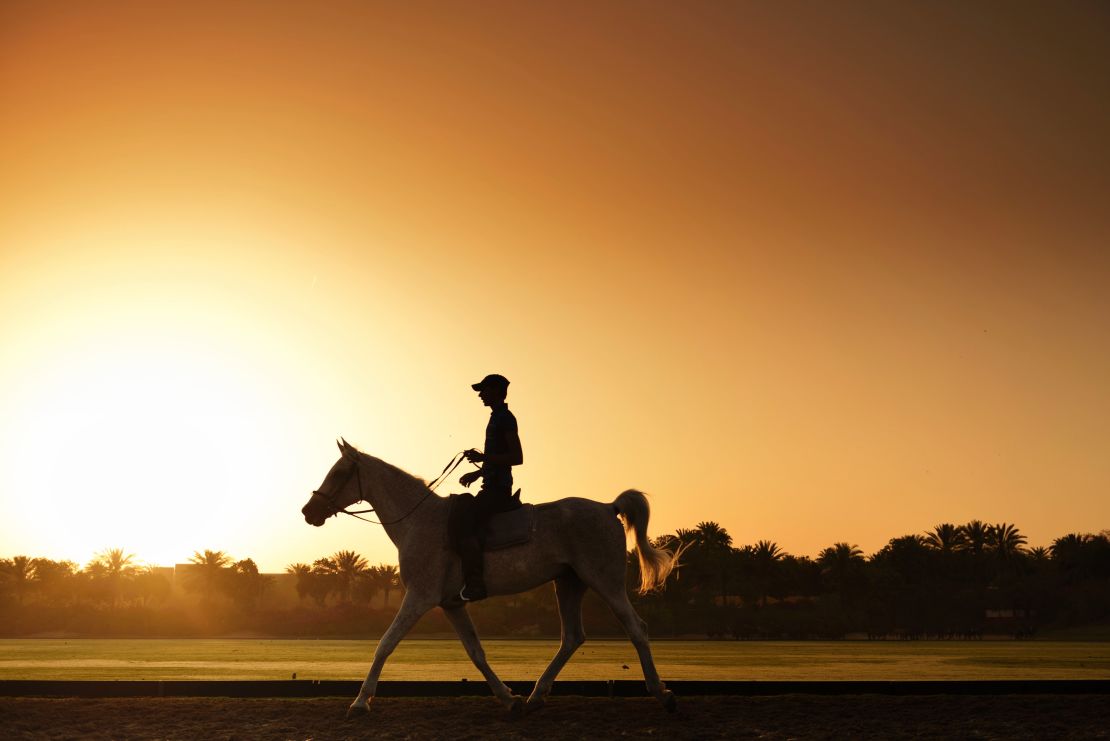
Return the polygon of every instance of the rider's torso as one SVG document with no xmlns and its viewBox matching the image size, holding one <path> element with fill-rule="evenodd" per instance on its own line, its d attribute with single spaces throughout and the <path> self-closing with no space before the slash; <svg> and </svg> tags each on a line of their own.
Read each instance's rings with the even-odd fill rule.
<svg viewBox="0 0 1110 741">
<path fill-rule="evenodd" d="M 507 405 L 502 404 L 491 408 L 490 418 L 486 430 L 484 451 L 487 456 L 491 454 L 499 455 L 510 453 L 506 439 L 507 433 L 517 433 L 517 422 L 515 417 L 509 410 Z M 483 466 L 483 488 L 511 490 L 513 482 L 511 466 L 504 464 L 495 464 L 487 462 Z"/>
</svg>

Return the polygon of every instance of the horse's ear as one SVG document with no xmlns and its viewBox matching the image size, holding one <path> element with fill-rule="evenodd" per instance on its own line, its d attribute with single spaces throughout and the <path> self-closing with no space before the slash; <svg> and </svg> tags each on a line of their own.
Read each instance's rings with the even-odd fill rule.
<svg viewBox="0 0 1110 741">
<path fill-rule="evenodd" d="M 344 457 L 349 459 L 353 459 L 355 455 L 355 450 L 346 440 L 341 437 L 338 444 L 341 452 Z"/>
</svg>

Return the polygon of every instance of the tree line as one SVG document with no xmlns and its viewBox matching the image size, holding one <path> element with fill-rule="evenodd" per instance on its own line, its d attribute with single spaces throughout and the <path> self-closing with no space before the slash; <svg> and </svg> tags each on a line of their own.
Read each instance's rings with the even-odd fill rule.
<svg viewBox="0 0 1110 741">
<path fill-rule="evenodd" d="M 738 547 L 720 524 L 709 521 L 656 538 L 653 544 L 679 553 L 679 565 L 661 589 L 633 599 L 656 636 L 703 636 L 729 638 L 840 638 L 844 636 L 974 638 L 993 632 L 1029 637 L 1041 630 L 1110 624 L 1110 532 L 1064 535 L 1047 547 L 1028 547 L 1026 537 L 1013 524 L 973 521 L 963 524 L 943 523 L 926 532 L 895 537 L 872 555 L 847 542 L 832 543 L 814 558 L 790 555 L 769 539 Z M 191 600 L 182 602 L 165 570 L 137 565 L 135 556 L 117 548 L 104 551 L 82 568 L 71 562 L 21 556 L 0 559 L 0 615 L 4 636 L 36 633 L 208 635 L 239 631 L 270 635 L 374 635 L 388 627 L 403 588 L 396 565 L 372 566 L 355 551 L 342 550 L 313 562 L 289 564 L 296 595 L 294 605 L 274 603 L 272 578 L 260 573 L 252 558 L 236 560 L 221 551 L 196 551 L 178 578 Z M 525 594 L 482 602 L 471 608 L 477 625 L 489 635 L 558 636 L 558 614 L 550 585 Z M 595 595 L 583 605 L 586 630 L 596 635 L 620 634 L 620 627 Z M 451 631 L 436 610 L 418 625 L 417 634 Z M 638 583 L 638 559 L 628 558 L 628 584 Z"/>
<path fill-rule="evenodd" d="M 383 606 L 388 607 L 390 603 L 390 595 L 401 588 L 399 566 L 386 564 L 371 566 L 362 556 L 351 550 L 340 550 L 332 556 L 315 560 L 311 566 L 303 563 L 295 563 L 288 566 L 285 571 L 296 576 L 296 591 L 301 601 L 310 598 L 319 606 L 324 606 L 330 598 L 349 603 L 370 604 L 377 593 L 383 595 Z"/>
<path fill-rule="evenodd" d="M 991 632 L 1027 637 L 1046 627 L 1061 628 L 1110 623 L 1110 530 L 1095 534 L 1072 533 L 1055 539 L 1049 547 L 1028 547 L 1026 538 L 1014 524 L 973 520 L 964 524 L 940 523 L 927 532 L 897 536 L 870 556 L 853 544 L 839 541 L 823 549 L 816 558 L 792 556 L 767 539 L 737 547 L 725 529 L 711 520 L 657 539 L 654 544 L 680 552 L 680 567 L 662 590 L 639 597 L 640 609 L 655 633 L 701 633 L 739 638 L 808 637 L 836 638 L 851 634 L 879 637 L 976 638 Z"/>
<path fill-rule="evenodd" d="M 73 562 L 23 556 L 0 559 L 0 605 L 11 604 L 21 606 L 29 601 L 54 605 L 71 606 L 83 604 L 116 608 L 135 605 L 143 606 L 167 600 L 174 583 L 163 567 L 138 565 L 134 556 L 119 547 L 99 552 L 83 569 Z M 365 559 L 352 551 L 340 550 L 331 556 L 318 559 L 310 566 L 302 563 L 291 564 L 285 571 L 296 578 L 296 592 L 301 600 L 309 598 L 321 607 L 331 601 L 367 604 L 378 594 L 384 595 L 384 604 L 388 606 L 389 596 L 400 588 L 399 571 L 397 565 L 370 566 Z M 202 602 L 210 604 L 221 598 L 242 608 L 253 608 L 272 586 L 272 577 L 260 573 L 253 559 L 235 560 L 223 551 L 204 550 L 194 552 L 182 577 L 184 592 L 199 596 Z"/>
</svg>

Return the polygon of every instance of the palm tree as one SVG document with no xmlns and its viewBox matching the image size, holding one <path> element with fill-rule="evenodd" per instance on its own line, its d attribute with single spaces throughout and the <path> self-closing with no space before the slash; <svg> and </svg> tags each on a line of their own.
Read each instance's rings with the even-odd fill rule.
<svg viewBox="0 0 1110 741">
<path fill-rule="evenodd" d="M 836 588 L 843 600 L 848 601 L 853 574 L 864 562 L 862 550 L 856 545 L 843 542 L 839 542 L 822 550 L 817 559 L 821 567 L 822 573 L 828 575 L 829 580 Z"/>
<path fill-rule="evenodd" d="M 989 530 L 988 545 L 999 557 L 1005 559 L 1022 552 L 1027 541 L 1026 537 L 1020 533 L 1014 525 L 1007 523 L 999 523 L 991 526 Z"/>
<path fill-rule="evenodd" d="M 119 548 L 108 549 L 97 554 L 94 561 L 102 564 L 107 574 L 112 577 L 118 577 L 134 572 L 137 567 L 133 564 L 134 554 L 125 554 L 123 549 Z"/>
<path fill-rule="evenodd" d="M 25 595 L 31 588 L 35 572 L 34 560 L 27 556 L 20 555 L 12 558 L 0 560 L 0 572 L 5 582 L 9 585 L 16 597 L 18 605 L 22 605 Z"/>
<path fill-rule="evenodd" d="M 1072 533 L 1055 539 L 1052 545 L 1049 549 L 1053 559 L 1061 561 L 1077 561 L 1079 555 L 1087 544 L 1092 541 L 1092 536 L 1084 534 Z"/>
<path fill-rule="evenodd" d="M 818 557 L 818 562 L 824 570 L 834 572 L 845 573 L 850 565 L 863 563 L 863 552 L 857 545 L 844 542 L 839 542 L 822 550 Z"/>
<path fill-rule="evenodd" d="M 122 587 L 122 581 L 133 576 L 137 568 L 132 562 L 135 557 L 134 554 L 125 554 L 122 548 L 112 548 L 98 553 L 90 564 L 90 573 L 96 578 L 101 578 L 105 580 L 113 608 L 119 604 Z"/>
<path fill-rule="evenodd" d="M 703 545 L 712 548 L 721 548 L 726 549 L 732 546 L 732 537 L 728 534 L 726 530 L 717 523 L 712 521 L 702 521 L 693 532 L 693 537 Z"/>
<path fill-rule="evenodd" d="M 943 523 L 935 526 L 933 531 L 925 533 L 925 545 L 942 553 L 950 553 L 960 550 L 967 544 L 968 540 L 963 528 L 950 523 Z"/>
<path fill-rule="evenodd" d="M 765 540 L 759 540 L 753 548 L 753 553 L 756 558 L 763 561 L 772 563 L 780 560 L 785 554 L 776 543 Z"/>
<path fill-rule="evenodd" d="M 966 550 L 975 555 L 981 553 L 985 548 L 989 539 L 989 526 L 979 520 L 973 520 L 961 527 L 966 538 Z"/>
<path fill-rule="evenodd" d="M 303 563 L 294 563 L 286 567 L 285 572 L 296 576 L 296 590 L 298 595 L 298 599 L 303 602 L 306 597 L 311 595 L 312 591 L 312 582 L 313 574 L 312 567 Z"/>
<path fill-rule="evenodd" d="M 774 541 L 760 540 L 749 551 L 752 558 L 756 580 L 757 604 L 762 606 L 766 604 L 767 597 L 770 595 L 772 583 L 775 575 L 777 565 L 785 554 Z"/>
<path fill-rule="evenodd" d="M 696 531 L 691 529 L 680 528 L 676 530 L 674 538 L 681 544 L 688 545 L 694 544 L 697 540 L 697 535 Z"/>
<path fill-rule="evenodd" d="M 329 560 L 333 567 L 341 597 L 346 602 L 351 602 L 352 589 L 357 579 L 368 571 L 368 564 L 366 560 L 355 552 L 347 550 L 342 550 L 335 553 Z"/>
<path fill-rule="evenodd" d="M 383 606 L 388 606 L 390 592 L 400 586 L 399 571 L 397 566 L 382 563 L 377 567 L 371 568 L 371 577 L 377 588 L 382 590 L 383 594 Z"/>
<path fill-rule="evenodd" d="M 231 557 L 221 551 L 204 550 L 203 552 L 196 551 L 189 561 L 199 567 L 190 577 L 191 584 L 194 589 L 199 588 L 205 600 L 210 601 L 212 597 L 221 587 L 226 577 L 227 569 L 232 563 Z"/>
<path fill-rule="evenodd" d="M 704 559 L 704 570 L 703 579 L 707 582 L 717 582 L 718 586 L 717 592 L 720 596 L 723 604 L 727 604 L 729 593 L 729 584 L 730 570 L 726 564 L 731 555 L 732 538 L 722 526 L 712 520 L 699 523 L 693 534 L 700 552 L 696 554 Z"/>
<path fill-rule="evenodd" d="M 338 572 L 338 568 L 333 559 L 324 557 L 314 561 L 312 568 L 313 577 L 312 582 L 312 596 L 318 605 L 323 606 L 331 592 L 340 592 Z"/>
<path fill-rule="evenodd" d="M 243 609 L 255 608 L 269 582 L 269 578 L 261 575 L 253 559 L 247 558 L 233 564 L 228 574 L 230 578 L 227 582 L 231 598 Z"/>
<path fill-rule="evenodd" d="M 1094 537 L 1088 534 L 1071 533 L 1054 540 L 1049 549 L 1054 564 L 1065 577 L 1066 581 L 1070 582 L 1074 579 L 1081 579 L 1086 571 L 1087 553 L 1089 547 L 1094 541 Z"/>
</svg>

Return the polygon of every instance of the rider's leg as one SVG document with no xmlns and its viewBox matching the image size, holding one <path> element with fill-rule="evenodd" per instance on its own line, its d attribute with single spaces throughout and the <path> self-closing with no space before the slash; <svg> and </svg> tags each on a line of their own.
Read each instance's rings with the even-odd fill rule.
<svg viewBox="0 0 1110 741">
<path fill-rule="evenodd" d="M 482 542 L 474 534 L 459 539 L 458 546 L 458 552 L 462 562 L 462 569 L 464 585 L 462 594 L 464 599 L 468 600 L 483 599 L 487 594 L 484 581 L 483 556 Z"/>
<path fill-rule="evenodd" d="M 451 546 L 461 559 L 464 588 L 468 599 L 475 597 L 484 597 L 485 593 L 482 575 L 482 544 L 476 533 L 484 525 L 480 520 L 479 506 L 476 497 L 468 493 L 452 496 L 448 525 Z M 468 584 L 472 589 L 466 590 Z"/>
<path fill-rule="evenodd" d="M 506 509 L 511 500 L 511 493 L 506 489 L 484 487 L 473 500 L 469 518 L 470 531 L 459 538 L 459 552 L 462 562 L 464 581 L 464 588 L 460 596 L 467 600 L 483 599 L 487 594 L 484 576 L 484 564 L 483 553 L 485 528 L 490 518 L 495 514 Z"/>
</svg>

